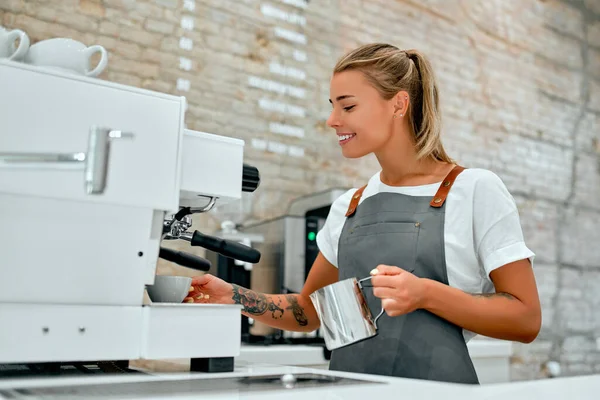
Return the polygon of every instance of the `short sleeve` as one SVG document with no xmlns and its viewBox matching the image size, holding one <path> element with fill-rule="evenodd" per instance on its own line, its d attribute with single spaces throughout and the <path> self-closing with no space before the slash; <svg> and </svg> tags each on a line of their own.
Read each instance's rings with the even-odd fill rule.
<svg viewBox="0 0 600 400">
<path fill-rule="evenodd" d="M 480 176 L 474 186 L 473 203 L 473 227 L 475 247 L 479 261 L 487 276 L 494 270 L 509 263 L 528 258 L 533 264 L 535 254 L 526 246 L 520 221 L 519 213 L 514 199 L 500 178 L 493 173 L 488 171 Z"/>
<path fill-rule="evenodd" d="M 350 203 L 352 197 L 356 189 L 351 189 L 336 199 L 332 204 L 324 225 L 317 235 L 316 239 L 319 250 L 328 261 L 335 266 L 338 267 L 337 258 L 339 239 L 346 219 L 345 215 Z"/>
</svg>

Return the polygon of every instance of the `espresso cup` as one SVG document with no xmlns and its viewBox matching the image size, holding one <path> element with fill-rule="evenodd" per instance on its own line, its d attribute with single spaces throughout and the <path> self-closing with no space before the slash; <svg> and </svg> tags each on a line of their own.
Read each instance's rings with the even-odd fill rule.
<svg viewBox="0 0 600 400">
<path fill-rule="evenodd" d="M 10 30 L 10 31 L 0 26 L 0 59 L 5 58 L 12 61 L 21 61 L 25 57 L 30 45 L 30 41 L 28 35 L 23 31 L 18 29 Z M 16 41 L 19 40 L 19 45 L 16 47 Z"/>
<path fill-rule="evenodd" d="M 75 40 L 67 38 L 54 38 L 38 42 L 31 46 L 25 59 L 26 63 L 33 65 L 58 69 L 77 74 L 93 77 L 97 76 L 103 72 L 107 65 L 108 57 L 106 49 L 99 45 L 95 45 L 88 47 L 84 44 Z M 97 66 L 92 69 L 90 63 L 91 57 L 96 53 L 100 53 L 101 56 Z"/>
<path fill-rule="evenodd" d="M 159 275 L 155 277 L 154 284 L 145 286 L 150 299 L 154 303 L 182 303 L 186 296 L 188 296 L 192 282 L 192 278 L 181 276 L 173 276 Z"/>
</svg>

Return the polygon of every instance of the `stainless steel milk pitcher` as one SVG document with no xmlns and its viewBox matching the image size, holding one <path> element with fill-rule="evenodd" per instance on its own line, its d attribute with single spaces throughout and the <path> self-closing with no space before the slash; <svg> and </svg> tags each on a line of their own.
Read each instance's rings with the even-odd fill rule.
<svg viewBox="0 0 600 400">
<path fill-rule="evenodd" d="M 321 322 L 320 327 L 323 333 L 327 350 L 333 350 L 375 336 L 377 332 L 377 320 L 385 313 L 383 308 L 377 317 L 373 318 L 363 293 L 363 282 L 371 279 L 371 277 L 361 279 L 353 278 L 346 279 L 324 287 L 314 292 L 310 296 Z"/>
</svg>

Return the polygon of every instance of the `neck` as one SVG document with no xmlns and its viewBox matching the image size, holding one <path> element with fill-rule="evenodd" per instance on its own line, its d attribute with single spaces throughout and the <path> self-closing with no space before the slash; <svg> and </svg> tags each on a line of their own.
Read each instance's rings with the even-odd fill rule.
<svg viewBox="0 0 600 400">
<path fill-rule="evenodd" d="M 417 184 L 434 183 L 428 182 L 429 178 L 436 178 L 439 172 L 447 163 L 444 163 L 431 157 L 421 159 L 417 159 L 417 154 L 415 145 L 406 139 L 407 135 L 394 135 L 381 151 L 375 153 L 382 170 L 380 177 L 383 183 L 392 186 L 397 186 L 416 183 Z"/>
</svg>

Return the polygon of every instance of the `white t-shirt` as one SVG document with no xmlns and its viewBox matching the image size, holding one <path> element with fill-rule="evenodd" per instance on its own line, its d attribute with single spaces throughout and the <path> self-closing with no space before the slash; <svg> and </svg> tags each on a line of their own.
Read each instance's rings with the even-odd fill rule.
<svg viewBox="0 0 600 400">
<path fill-rule="evenodd" d="M 535 254 L 525 245 L 517 207 L 513 198 L 500 178 L 486 169 L 465 169 L 456 179 L 447 197 L 445 208 L 444 234 L 446 265 L 449 285 L 469 293 L 494 293 L 494 286 L 488 275 L 495 269 L 518 260 L 529 258 L 532 264 Z M 320 251 L 327 260 L 337 267 L 338 245 L 340 235 L 346 219 L 345 215 L 351 199 L 356 189 L 351 189 L 334 201 L 324 226 L 318 233 L 316 239 Z M 434 196 L 442 182 L 427 185 L 394 187 L 381 183 L 379 171 L 370 178 L 358 205 L 367 198 L 381 192 L 390 192 L 413 196 Z M 466 342 L 476 334 L 463 330 Z"/>
</svg>

